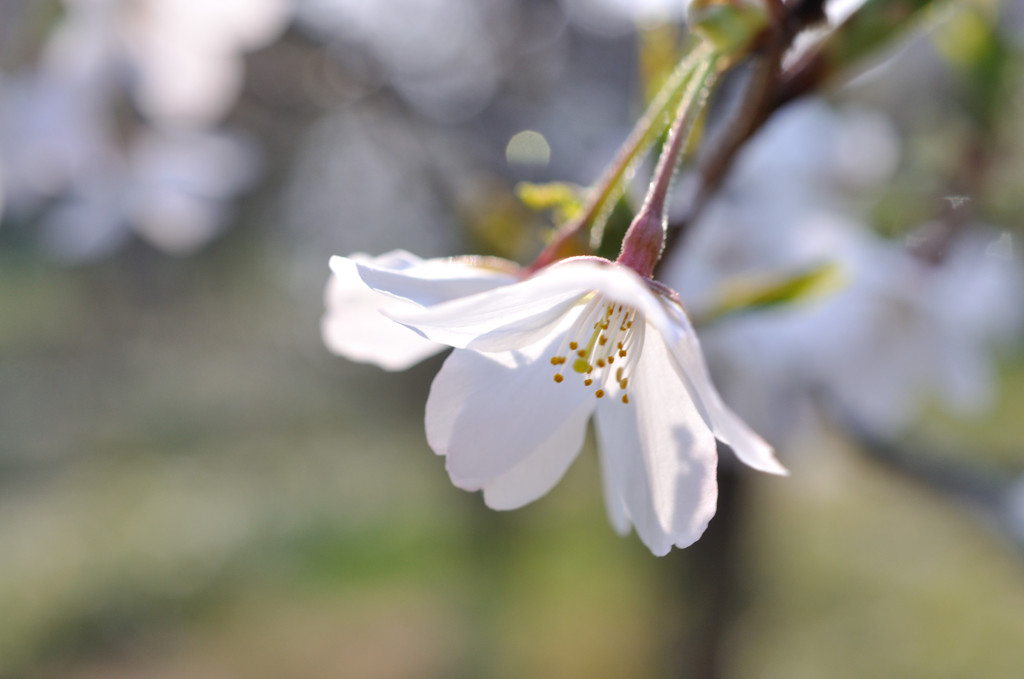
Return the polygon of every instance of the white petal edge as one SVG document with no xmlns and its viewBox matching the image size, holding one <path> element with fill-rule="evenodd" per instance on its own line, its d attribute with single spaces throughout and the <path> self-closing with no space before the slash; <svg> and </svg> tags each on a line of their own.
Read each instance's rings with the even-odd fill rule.
<svg viewBox="0 0 1024 679">
<path fill-rule="evenodd" d="M 671 323 L 657 296 L 639 276 L 627 268 L 602 260 L 586 259 L 562 261 L 521 282 L 424 309 L 407 309 L 388 314 L 393 319 L 415 329 L 431 340 L 459 348 L 470 348 L 480 351 L 505 351 L 531 343 L 550 331 L 569 310 L 592 293 L 599 293 L 611 299 L 633 307 L 647 316 L 658 316 L 661 326 Z"/>
<path fill-rule="evenodd" d="M 444 349 L 444 345 L 428 341 L 415 332 L 391 320 L 380 313 L 381 307 L 408 304 L 369 289 L 359 278 L 351 261 L 347 261 L 335 267 L 324 290 L 325 312 L 321 318 L 320 327 L 323 342 L 331 352 L 357 362 L 369 363 L 390 371 L 403 370 Z"/>
<path fill-rule="evenodd" d="M 741 462 L 757 470 L 778 475 L 788 475 L 788 471 L 776 458 L 772 447 L 725 404 L 710 377 L 696 334 L 685 313 L 675 302 L 666 299 L 665 303 L 667 312 L 664 317 L 670 319 L 670 325 L 657 329 L 662 332 L 675 360 L 671 362 L 680 376 L 689 383 L 692 395 L 705 414 L 716 436 L 730 447 Z"/>
<path fill-rule="evenodd" d="M 354 262 L 359 276 L 368 287 L 382 293 L 415 303 L 420 306 L 430 306 L 477 294 L 517 282 L 519 278 L 516 265 L 507 261 L 503 270 L 482 266 L 474 258 L 439 258 L 423 260 L 403 251 L 394 251 L 377 258 L 354 256 L 350 258 L 332 257 L 330 263 L 332 269 L 343 265 L 346 259 Z"/>
</svg>

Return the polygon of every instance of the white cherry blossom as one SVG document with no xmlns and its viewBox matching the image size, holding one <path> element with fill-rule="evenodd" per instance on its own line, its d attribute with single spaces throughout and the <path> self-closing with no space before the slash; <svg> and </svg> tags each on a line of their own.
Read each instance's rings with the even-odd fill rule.
<svg viewBox="0 0 1024 679">
<path fill-rule="evenodd" d="M 482 490 L 486 504 L 495 509 L 514 509 L 541 497 L 557 483 L 581 449 L 588 419 L 595 418 L 606 502 L 611 524 L 624 535 L 631 525 L 655 555 L 665 555 L 673 546 L 685 547 L 699 538 L 716 510 L 717 438 L 730 446 L 743 463 L 768 473 L 785 474 L 770 447 L 724 404 L 710 381 L 696 335 L 682 306 L 672 292 L 622 265 L 595 258 L 575 258 L 545 268 L 525 280 L 430 306 L 402 305 L 386 313 L 436 343 L 455 347 L 433 383 L 426 407 L 427 440 L 436 453 L 446 456 L 452 483 L 467 490 Z M 403 271 L 357 261 L 358 274 L 372 289 L 404 299 L 424 281 L 414 270 Z"/>
</svg>

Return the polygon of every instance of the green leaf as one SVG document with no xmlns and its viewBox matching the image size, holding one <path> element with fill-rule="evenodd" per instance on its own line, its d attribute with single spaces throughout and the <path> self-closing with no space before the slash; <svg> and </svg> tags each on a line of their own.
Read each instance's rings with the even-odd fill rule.
<svg viewBox="0 0 1024 679">
<path fill-rule="evenodd" d="M 698 325 L 707 325 L 731 315 L 753 311 L 758 311 L 801 302 L 833 292 L 844 283 L 844 275 L 836 263 L 823 263 L 795 272 L 778 275 L 756 276 L 737 276 L 722 283 L 716 292 L 714 301 L 706 308 L 694 314 L 694 322 Z"/>
<path fill-rule="evenodd" d="M 555 182 L 540 184 L 528 182 L 521 182 L 515 186 L 516 195 L 525 206 L 536 211 L 553 210 L 555 223 L 564 223 L 573 218 L 582 208 L 582 190 L 578 186 L 563 182 Z"/>
</svg>

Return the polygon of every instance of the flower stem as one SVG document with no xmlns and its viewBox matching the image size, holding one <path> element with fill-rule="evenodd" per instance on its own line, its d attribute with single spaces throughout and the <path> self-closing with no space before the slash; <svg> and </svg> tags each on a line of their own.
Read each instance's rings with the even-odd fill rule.
<svg viewBox="0 0 1024 679">
<path fill-rule="evenodd" d="M 653 179 L 640 212 L 649 211 L 662 217 L 670 188 L 682 155 L 686 149 L 697 120 L 707 101 L 715 76 L 715 61 L 713 57 L 707 61 L 698 77 L 691 82 L 669 134 L 666 146 L 659 159 Z"/>
<path fill-rule="evenodd" d="M 688 147 L 706 105 L 715 80 L 720 70 L 718 66 L 719 56 L 712 52 L 697 68 L 682 97 L 675 120 L 672 124 L 643 204 L 638 212 L 624 238 L 618 262 L 635 270 L 643 276 L 651 277 L 663 249 L 667 224 L 666 204 L 677 168 Z"/>
<path fill-rule="evenodd" d="M 559 229 L 551 241 L 529 268 L 530 273 L 559 260 L 582 233 L 590 230 L 605 217 L 624 189 L 625 182 L 631 175 L 637 161 L 668 127 L 670 112 L 678 107 L 694 74 L 712 57 L 713 51 L 708 44 L 700 44 L 683 59 L 666 81 L 643 115 L 637 123 L 611 163 L 589 193 L 588 200 L 579 214 Z"/>
</svg>

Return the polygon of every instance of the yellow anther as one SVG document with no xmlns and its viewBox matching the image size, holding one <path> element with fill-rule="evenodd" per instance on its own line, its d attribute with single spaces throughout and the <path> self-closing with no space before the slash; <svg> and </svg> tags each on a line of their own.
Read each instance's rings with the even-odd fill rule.
<svg viewBox="0 0 1024 679">
<path fill-rule="evenodd" d="M 556 357 L 551 357 L 550 361 L 552 365 L 560 365 L 566 362 L 566 357 L 560 357 L 554 356 Z"/>
<path fill-rule="evenodd" d="M 598 359 L 596 362 L 597 367 L 601 368 L 605 367 L 606 363 L 605 363 L 604 359 Z"/>
<path fill-rule="evenodd" d="M 564 379 L 562 375 L 560 374 L 555 374 L 553 378 L 556 383 L 561 383 Z"/>
<path fill-rule="evenodd" d="M 612 364 L 614 361 L 615 356 L 609 355 L 607 359 L 608 364 Z"/>
<path fill-rule="evenodd" d="M 621 389 L 626 389 L 628 385 L 628 378 L 624 378 L 618 381 Z"/>
<path fill-rule="evenodd" d="M 608 341 L 607 336 L 601 335 L 598 341 L 601 346 L 604 346 L 607 342 Z"/>
<path fill-rule="evenodd" d="M 624 394 L 623 393 L 622 399 L 622 403 L 627 404 L 629 403 L 628 395 Z"/>
<path fill-rule="evenodd" d="M 586 386 L 590 386 L 593 382 L 594 381 L 590 378 L 588 378 L 584 380 L 585 387 Z"/>
<path fill-rule="evenodd" d="M 620 357 L 626 357 L 627 353 L 627 351 L 623 349 L 621 349 L 618 353 Z"/>
<path fill-rule="evenodd" d="M 569 346 L 570 350 L 574 350 L 578 349 L 578 343 L 574 341 L 570 341 Z"/>
<path fill-rule="evenodd" d="M 595 393 L 596 398 L 601 398 L 604 396 L 604 392 L 602 389 L 598 389 Z"/>
</svg>

